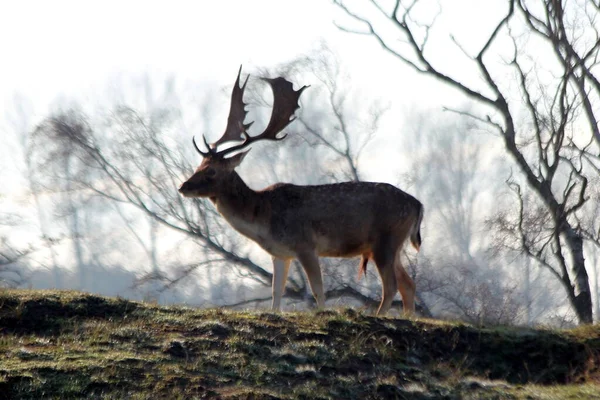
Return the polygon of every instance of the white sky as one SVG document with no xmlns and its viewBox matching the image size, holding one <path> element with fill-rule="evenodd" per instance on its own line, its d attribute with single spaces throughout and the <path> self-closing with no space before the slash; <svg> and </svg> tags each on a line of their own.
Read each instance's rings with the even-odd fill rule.
<svg viewBox="0 0 600 400">
<path fill-rule="evenodd" d="M 331 23 L 332 5 L 321 0 L 285 1 L 254 0 L 250 1 L 228 1 L 194 2 L 110 1 L 94 2 L 71 1 L 33 2 L 29 1 L 3 2 L 0 8 L 0 37 L 3 60 L 0 64 L 0 87 L 4 95 L 17 89 L 27 95 L 51 98 L 60 93 L 76 92 L 103 82 L 111 74 L 126 72 L 135 73 L 143 71 L 173 73 L 179 78 L 231 79 L 240 63 L 261 66 L 283 61 L 308 50 L 321 37 L 339 34 Z"/>
<path fill-rule="evenodd" d="M 380 99 L 393 105 L 371 150 L 365 154 L 366 179 L 397 183 L 398 171 L 389 168 L 390 161 L 398 165 L 397 151 L 403 140 L 411 140 L 403 126 L 404 115 L 422 109 L 440 109 L 443 104 L 455 106 L 465 99 L 461 96 L 457 104 L 456 92 L 441 83 L 417 74 L 381 49 L 373 38 L 340 31 L 333 23 L 351 26 L 349 18 L 330 1 L 320 0 L 121 1 L 107 0 L 100 2 L 78 1 L 26 1 L 0 1 L 0 109 L 9 114 L 14 108 L 12 97 L 18 93 L 33 103 L 37 120 L 46 115 L 48 105 L 58 99 L 76 98 L 82 104 L 100 102 L 107 92 L 107 85 L 113 85 L 148 74 L 151 78 L 173 76 L 179 84 L 188 82 L 199 88 L 198 82 L 217 82 L 206 87 L 213 91 L 219 85 L 231 85 L 240 63 L 248 73 L 255 67 L 267 67 L 284 62 L 314 50 L 323 39 L 338 54 L 352 81 L 347 83 L 371 99 Z M 504 1 L 440 0 L 444 7 L 435 24 L 443 41 L 431 43 L 441 69 L 473 77 L 456 59 L 457 47 L 447 43 L 449 31 L 475 53 L 495 22 L 500 19 L 505 7 Z M 10 135 L 0 152 L 0 158 L 15 157 Z M 1 175 L 11 177 L 14 173 L 0 159 Z M 17 186 L 4 183 L 4 192 L 21 192 Z M 7 135 L 7 129 L 0 112 L 0 135 Z M 423 4 L 438 8 L 436 0 L 423 0 Z M 319 82 L 297 82 L 314 86 Z"/>
<path fill-rule="evenodd" d="M 106 0 L 101 2 L 73 1 L 7 1 L 0 4 L 0 101 L 7 103 L 15 90 L 42 103 L 47 102 L 62 94 L 69 95 L 99 89 L 110 76 L 123 73 L 140 74 L 144 72 L 174 74 L 177 79 L 205 79 L 229 82 L 240 64 L 251 66 L 269 66 L 308 52 L 323 38 L 339 52 L 343 63 L 353 70 L 353 79 L 367 86 L 374 82 L 398 82 L 411 75 L 400 63 L 384 53 L 372 39 L 340 32 L 332 21 L 344 21 L 344 14 L 328 0 L 309 0 L 129 1 Z M 476 30 L 485 22 L 485 18 L 469 19 L 469 12 L 463 16 L 460 11 L 481 12 L 484 2 L 471 0 L 454 0 L 453 7 L 443 11 L 450 22 L 466 16 L 465 24 L 455 24 L 455 33 Z M 407 90 L 401 97 L 418 95 L 417 90 Z M 404 79 L 404 86 L 413 80 Z"/>
<path fill-rule="evenodd" d="M 367 179 L 397 183 L 398 171 L 390 168 L 390 162 L 400 166 L 409 163 L 398 159 L 397 152 L 403 140 L 411 140 L 402 123 L 405 113 L 421 109 L 440 109 L 442 104 L 456 105 L 456 93 L 442 84 L 415 73 L 381 49 L 373 38 L 341 32 L 332 22 L 348 25 L 350 19 L 330 1 L 321 0 L 117 1 L 25 1 L 0 1 L 0 110 L 9 114 L 14 107 L 11 102 L 16 92 L 32 102 L 38 119 L 46 115 L 48 105 L 58 98 L 74 98 L 84 103 L 99 102 L 106 93 L 107 86 L 145 75 L 163 77 L 172 75 L 180 83 L 214 82 L 230 86 L 241 63 L 247 73 L 255 67 L 267 67 L 284 62 L 311 51 L 323 40 L 338 53 L 341 63 L 351 77 L 349 84 L 372 99 L 381 98 L 392 103 L 390 115 L 363 162 Z M 490 31 L 490 20 L 497 21 L 504 11 L 504 1 L 441 0 L 444 8 L 435 25 L 442 31 L 451 31 L 459 40 L 467 42 L 466 48 L 474 52 Z M 455 56 L 457 48 L 446 43 L 434 44 L 442 69 L 463 72 Z M 16 182 L 10 183 L 12 163 L 0 160 L 0 174 L 4 181 L 3 192 L 18 197 L 23 188 Z M 16 158 L 10 135 L 0 150 L 0 158 Z M 0 136 L 8 133 L 0 112 Z M 425 4 L 437 4 L 437 0 L 423 0 Z M 298 84 L 319 84 L 315 82 L 298 82 Z M 478 36 L 472 32 L 486 32 Z M 218 86 L 209 84 L 211 90 Z"/>
<path fill-rule="evenodd" d="M 241 63 L 247 72 L 255 67 L 268 67 L 312 51 L 322 39 L 339 54 L 341 63 L 350 73 L 353 86 L 361 88 L 373 98 L 380 97 L 394 100 L 395 110 L 438 108 L 443 104 L 456 106 L 464 99 L 442 84 L 417 74 L 383 51 L 373 38 L 342 33 L 333 23 L 348 21 L 344 14 L 329 0 L 253 0 L 171 1 L 104 0 L 95 2 L 79 0 L 55 0 L 49 1 L 8 0 L 0 2 L 0 131 L 0 138 L 7 133 L 2 126 L 3 112 L 11 109 L 13 94 L 18 93 L 32 101 L 39 116 L 45 114 L 47 105 L 59 97 L 91 98 L 103 96 L 111 77 L 123 75 L 137 77 L 147 73 L 151 76 L 173 76 L 180 82 L 216 81 L 220 84 L 231 84 Z M 446 31 L 443 43 L 437 43 L 434 52 L 438 66 L 445 71 L 457 72 L 468 79 L 475 75 L 458 63 L 460 52 L 449 40 L 448 32 L 452 32 L 471 54 L 476 53 L 496 22 L 504 15 L 506 4 L 504 0 L 439 0 L 444 6 L 435 28 Z M 405 162 L 393 154 L 397 147 L 386 148 L 379 146 L 377 154 L 371 154 L 368 178 L 395 183 L 384 164 Z M 395 141 L 411 140 L 402 136 L 401 123 L 383 134 Z M 7 192 L 6 163 L 0 159 L 0 177 L 4 185 L 0 195 Z M 297 84 L 317 84 L 311 81 Z M 393 115 L 400 121 L 403 116 Z M 432 3 L 437 0 L 423 0 Z"/>
</svg>

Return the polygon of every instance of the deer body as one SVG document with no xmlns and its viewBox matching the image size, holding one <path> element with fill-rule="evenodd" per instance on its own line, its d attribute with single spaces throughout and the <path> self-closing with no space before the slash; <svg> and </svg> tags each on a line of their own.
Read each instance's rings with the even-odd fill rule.
<svg viewBox="0 0 600 400">
<path fill-rule="evenodd" d="M 216 208 L 231 225 L 241 233 L 256 242 L 274 257 L 285 258 L 294 258 L 298 252 L 298 247 L 309 247 L 314 249 L 319 256 L 334 257 L 353 257 L 372 251 L 373 245 L 383 232 L 393 232 L 397 224 L 403 221 L 418 209 L 420 203 L 413 197 L 390 185 L 382 183 L 360 182 L 347 182 L 327 185 L 304 186 L 282 183 L 271 186 L 260 191 L 254 191 L 248 187 L 213 198 Z"/>
<path fill-rule="evenodd" d="M 279 309 L 291 260 L 297 258 L 303 266 L 318 306 L 323 308 L 325 299 L 318 256 L 345 257 L 363 256 L 363 270 L 368 259 L 374 260 L 382 280 L 383 298 L 377 314 L 387 313 L 397 289 L 401 292 L 405 313 L 414 312 L 414 283 L 400 263 L 400 250 L 408 237 L 418 250 L 421 242 L 420 230 L 423 208 L 420 202 L 410 195 L 389 184 L 366 182 L 349 182 L 325 185 L 301 186 L 281 182 L 256 192 L 249 188 L 235 171 L 247 153 L 240 153 L 228 158 L 223 157 L 225 153 L 238 150 L 257 138 L 280 140 L 275 136 L 290 122 L 302 89 L 294 91 L 288 81 L 269 80 L 275 93 L 274 110 L 267 130 L 257 137 L 249 137 L 245 131 L 250 124 L 243 125 L 244 112 L 241 97 L 238 78 L 232 97 L 232 109 L 226 134 L 232 130 L 230 124 L 237 124 L 246 139 L 243 144 L 217 152 L 207 145 L 209 153 L 200 152 L 205 158 L 192 177 L 181 186 L 180 191 L 185 197 L 209 197 L 223 217 L 238 231 L 258 244 L 272 256 L 274 265 L 273 284 L 273 309 Z M 276 109 L 283 115 L 280 122 Z M 232 123 L 232 115 L 237 115 Z M 217 143 L 226 141 L 221 138 Z"/>
</svg>

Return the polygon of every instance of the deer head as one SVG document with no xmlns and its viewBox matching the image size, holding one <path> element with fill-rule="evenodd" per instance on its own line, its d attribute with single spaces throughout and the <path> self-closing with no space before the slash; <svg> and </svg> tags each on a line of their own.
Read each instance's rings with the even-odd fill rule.
<svg viewBox="0 0 600 400">
<path fill-rule="evenodd" d="M 284 139 L 286 135 L 280 137 L 276 136 L 295 119 L 294 112 L 299 106 L 298 101 L 302 91 L 308 86 L 304 86 L 297 91 L 293 90 L 292 83 L 281 77 L 272 79 L 268 78 L 262 78 L 271 86 L 274 96 L 272 113 L 268 125 L 260 135 L 250 136 L 247 131 L 254 122 L 244 123 L 246 112 L 243 96 L 249 76 L 240 87 L 241 66 L 232 92 L 230 110 L 227 124 L 224 134 L 216 142 L 209 144 L 203 135 L 203 141 L 207 151 L 201 151 L 193 137 L 194 147 L 204 159 L 193 175 L 179 187 L 179 192 L 186 197 L 216 197 L 233 174 L 234 170 L 242 161 L 249 150 L 234 155 L 226 158 L 226 155 L 237 152 L 246 148 L 252 143 L 262 140 L 278 141 Z M 240 141 L 242 143 L 218 150 L 220 145 Z"/>
</svg>

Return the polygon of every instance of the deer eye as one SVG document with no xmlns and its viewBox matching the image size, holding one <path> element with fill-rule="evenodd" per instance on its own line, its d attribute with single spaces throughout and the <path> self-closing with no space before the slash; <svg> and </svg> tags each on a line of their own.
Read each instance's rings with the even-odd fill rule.
<svg viewBox="0 0 600 400">
<path fill-rule="evenodd" d="M 209 178 L 211 178 L 215 177 L 216 173 L 216 170 L 213 168 L 207 168 L 205 171 L 205 176 Z"/>
</svg>

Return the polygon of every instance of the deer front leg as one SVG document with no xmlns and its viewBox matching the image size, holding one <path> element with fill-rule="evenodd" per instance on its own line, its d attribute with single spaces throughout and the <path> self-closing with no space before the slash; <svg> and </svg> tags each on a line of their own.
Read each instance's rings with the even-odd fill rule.
<svg viewBox="0 0 600 400">
<path fill-rule="evenodd" d="M 313 295 L 315 298 L 318 308 L 324 308 L 325 304 L 325 300 L 322 277 L 318 257 L 314 251 L 306 251 L 298 254 L 298 259 L 303 267 L 308 279 Z"/>
<path fill-rule="evenodd" d="M 281 301 L 287 280 L 291 259 L 280 259 L 273 256 L 273 269 L 272 292 L 272 310 L 276 311 L 280 311 Z"/>
</svg>

